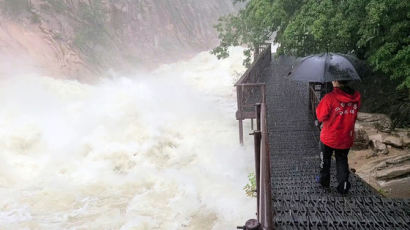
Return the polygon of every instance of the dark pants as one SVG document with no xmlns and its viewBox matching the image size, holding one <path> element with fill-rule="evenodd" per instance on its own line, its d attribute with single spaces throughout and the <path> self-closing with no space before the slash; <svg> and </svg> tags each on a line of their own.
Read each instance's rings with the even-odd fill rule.
<svg viewBox="0 0 410 230">
<path fill-rule="evenodd" d="M 322 186 L 329 187 L 330 183 L 330 177 L 331 157 L 334 150 L 336 161 L 336 176 L 338 183 L 337 190 L 341 193 L 347 193 L 350 187 L 350 183 L 348 182 L 349 172 L 348 161 L 347 156 L 350 149 L 335 149 L 328 146 L 320 142 L 320 157 L 321 161 L 320 166 L 320 177 L 319 181 Z"/>
</svg>

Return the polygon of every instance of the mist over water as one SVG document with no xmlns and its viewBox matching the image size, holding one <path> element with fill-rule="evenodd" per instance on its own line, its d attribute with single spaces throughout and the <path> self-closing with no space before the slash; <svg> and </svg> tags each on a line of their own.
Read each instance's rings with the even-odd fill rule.
<svg viewBox="0 0 410 230">
<path fill-rule="evenodd" d="M 61 80 L 29 73 L 0 78 L 0 229 L 177 229 L 220 230 L 233 229 L 255 214 L 255 200 L 246 197 L 242 187 L 248 182 L 247 176 L 253 169 L 252 149 L 249 143 L 243 147 L 239 147 L 237 122 L 234 118 L 236 107 L 236 95 L 232 84 L 244 69 L 242 65 L 242 48 L 234 48 L 230 58 L 220 61 L 207 52 L 201 53 L 191 60 L 163 66 L 151 73 L 139 73 L 132 76 L 115 76 L 94 85 L 83 84 L 75 81 Z"/>
</svg>

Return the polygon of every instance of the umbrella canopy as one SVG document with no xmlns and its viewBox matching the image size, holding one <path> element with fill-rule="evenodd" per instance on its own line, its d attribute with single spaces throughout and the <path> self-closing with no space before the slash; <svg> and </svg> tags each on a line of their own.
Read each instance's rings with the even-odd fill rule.
<svg viewBox="0 0 410 230">
<path fill-rule="evenodd" d="M 335 53 L 324 53 L 322 54 L 312 55 L 299 59 L 297 63 L 290 74 L 290 78 L 297 81 L 310 82 L 328 82 L 338 80 L 360 80 L 360 78 L 355 67 L 359 61 L 352 56 L 343 54 Z"/>
</svg>

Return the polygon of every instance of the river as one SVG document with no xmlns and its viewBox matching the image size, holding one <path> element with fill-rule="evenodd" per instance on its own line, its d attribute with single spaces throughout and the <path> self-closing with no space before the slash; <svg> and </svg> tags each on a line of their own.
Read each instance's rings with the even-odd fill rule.
<svg viewBox="0 0 410 230">
<path fill-rule="evenodd" d="M 14 75 L 0 78 L 0 229 L 122 229 L 150 230 L 161 229 L 227 230 L 233 229 L 255 215 L 256 200 L 246 197 L 243 187 L 248 183 L 247 174 L 253 170 L 252 148 L 249 137 L 243 148 L 238 143 L 238 127 L 235 119 L 236 95 L 233 84 L 244 71 L 242 64 L 242 48 L 233 48 L 228 59 L 218 60 L 208 52 L 201 53 L 189 60 L 162 66 L 150 73 L 137 72 L 128 76 L 119 76 L 115 74 L 92 85 L 70 80 L 63 80 L 22 71 Z"/>
</svg>

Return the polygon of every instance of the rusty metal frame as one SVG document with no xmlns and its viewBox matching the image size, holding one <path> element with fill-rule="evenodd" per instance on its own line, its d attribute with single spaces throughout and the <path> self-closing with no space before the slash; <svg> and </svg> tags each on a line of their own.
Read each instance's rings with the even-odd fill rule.
<svg viewBox="0 0 410 230">
<path fill-rule="evenodd" d="M 257 220 L 248 220 L 244 226 L 237 228 L 248 230 L 273 230 L 273 221 L 272 202 L 271 185 L 270 162 L 269 140 L 269 136 L 267 128 L 267 116 L 265 99 L 262 102 L 255 105 L 256 122 L 256 129 L 250 134 L 254 136 L 255 167 L 256 188 L 257 200 Z"/>
<path fill-rule="evenodd" d="M 253 108 L 256 103 L 260 103 L 264 100 L 265 92 L 265 84 L 261 82 L 261 78 L 264 70 L 266 66 L 268 66 L 271 61 L 271 44 L 263 44 L 259 47 L 264 50 L 257 56 L 252 64 L 242 76 L 236 83 L 235 85 L 237 93 L 237 101 L 238 109 L 236 113 L 236 118 L 239 122 L 239 139 L 241 144 L 243 144 L 243 120 L 248 119 L 256 119 L 256 114 Z"/>
<path fill-rule="evenodd" d="M 309 109 L 315 122 L 315 126 L 320 130 L 321 128 L 320 123 L 317 119 L 316 113 L 316 109 L 319 104 L 320 101 L 325 94 L 331 91 L 332 87 L 329 87 L 328 83 L 313 82 L 309 82 Z"/>
<path fill-rule="evenodd" d="M 312 113 L 312 115 L 315 121 L 317 119 L 316 116 L 316 109 L 320 101 L 320 91 L 315 90 L 315 89 L 313 84 L 309 84 L 309 109 Z"/>
<path fill-rule="evenodd" d="M 251 133 L 254 137 L 255 168 L 257 203 L 257 220 L 251 219 L 246 222 L 245 226 L 238 227 L 239 229 L 252 230 L 273 230 L 273 220 L 271 186 L 270 164 L 269 137 L 267 126 L 267 115 L 265 89 L 265 83 L 261 83 L 261 78 L 265 68 L 271 61 L 271 50 L 269 45 L 264 45 L 264 49 L 253 64 L 239 80 L 235 85 L 237 90 L 238 111 L 236 113 L 236 117 L 239 122 L 240 143 L 243 144 L 243 119 L 256 119 L 256 129 Z"/>
<path fill-rule="evenodd" d="M 260 131 L 261 135 L 260 144 L 260 150 L 259 175 L 259 186 L 257 190 L 258 194 L 258 220 L 261 225 L 261 230 L 273 230 L 273 220 L 271 200 L 272 200 L 271 187 L 270 164 L 269 138 L 267 127 L 267 120 L 266 105 L 264 101 L 259 107 L 260 111 L 257 115 L 260 115 L 260 125 L 261 129 Z"/>
</svg>

